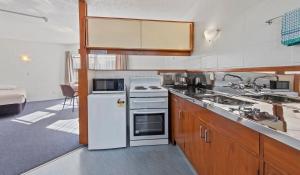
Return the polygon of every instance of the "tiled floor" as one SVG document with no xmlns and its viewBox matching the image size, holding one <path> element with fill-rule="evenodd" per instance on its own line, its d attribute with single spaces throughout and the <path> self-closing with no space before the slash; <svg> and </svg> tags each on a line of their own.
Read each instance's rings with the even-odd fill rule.
<svg viewBox="0 0 300 175">
<path fill-rule="evenodd" d="M 185 158 L 176 146 L 170 145 L 162 145 L 158 146 L 153 146 L 133 147 L 121 149 L 94 151 L 89 151 L 84 147 L 76 150 L 51 162 L 48 163 L 28 172 L 24 175 L 100 175 L 194 175 L 195 173 Z"/>
</svg>

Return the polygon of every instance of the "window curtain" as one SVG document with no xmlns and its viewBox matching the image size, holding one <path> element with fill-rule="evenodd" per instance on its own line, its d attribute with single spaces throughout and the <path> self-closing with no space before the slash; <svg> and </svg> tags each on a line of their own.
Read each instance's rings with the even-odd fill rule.
<svg viewBox="0 0 300 175">
<path fill-rule="evenodd" d="M 75 73 L 73 67 L 72 53 L 69 51 L 66 52 L 65 65 L 65 84 L 72 84 L 70 83 L 74 82 L 75 77 Z"/>
<path fill-rule="evenodd" d="M 127 70 L 128 62 L 128 55 L 116 55 L 116 70 Z"/>
</svg>

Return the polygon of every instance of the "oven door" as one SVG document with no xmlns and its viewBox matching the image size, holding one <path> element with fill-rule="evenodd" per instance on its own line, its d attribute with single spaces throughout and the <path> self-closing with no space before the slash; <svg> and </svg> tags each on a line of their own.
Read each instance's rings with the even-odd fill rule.
<svg viewBox="0 0 300 175">
<path fill-rule="evenodd" d="M 159 139 L 168 138 L 168 109 L 139 109 L 135 110 L 131 110 L 130 113 L 130 140 L 138 140 Z"/>
</svg>

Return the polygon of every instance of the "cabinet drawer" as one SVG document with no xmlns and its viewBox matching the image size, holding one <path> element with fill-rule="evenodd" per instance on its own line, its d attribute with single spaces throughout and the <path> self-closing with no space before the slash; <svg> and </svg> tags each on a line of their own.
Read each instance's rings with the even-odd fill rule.
<svg viewBox="0 0 300 175">
<path fill-rule="evenodd" d="M 168 98 L 131 98 L 130 101 L 130 109 L 135 109 L 152 108 L 168 108 Z"/>
</svg>

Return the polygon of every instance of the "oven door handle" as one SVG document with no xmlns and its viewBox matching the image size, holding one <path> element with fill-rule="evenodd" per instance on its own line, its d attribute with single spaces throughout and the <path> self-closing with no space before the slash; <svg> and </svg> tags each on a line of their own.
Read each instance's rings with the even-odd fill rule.
<svg viewBox="0 0 300 175">
<path fill-rule="evenodd" d="M 133 101 L 133 103 L 162 103 L 167 101 L 165 100 L 158 100 L 160 101 L 156 100 L 158 101 Z"/>
<path fill-rule="evenodd" d="M 150 112 L 144 111 L 146 112 L 133 112 L 133 114 L 155 114 L 166 113 L 166 111 L 160 111 Z"/>
</svg>

